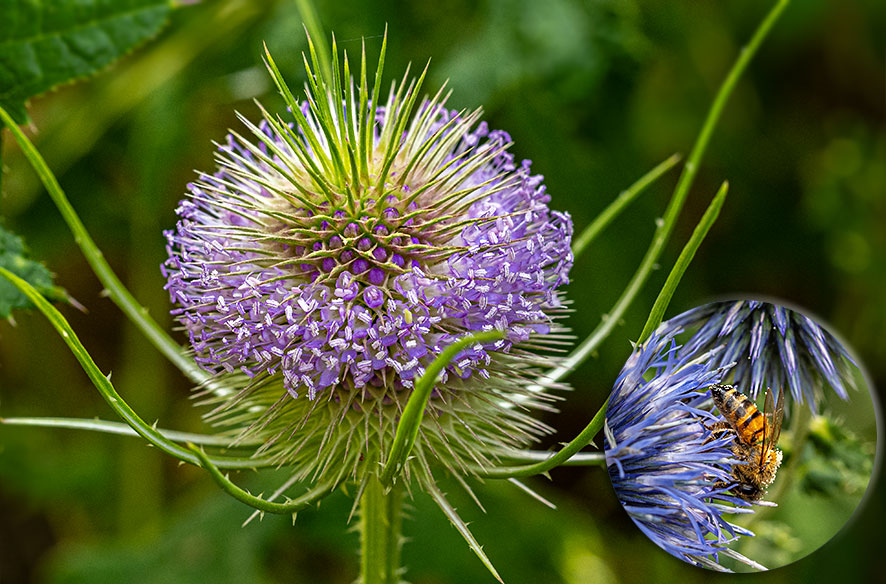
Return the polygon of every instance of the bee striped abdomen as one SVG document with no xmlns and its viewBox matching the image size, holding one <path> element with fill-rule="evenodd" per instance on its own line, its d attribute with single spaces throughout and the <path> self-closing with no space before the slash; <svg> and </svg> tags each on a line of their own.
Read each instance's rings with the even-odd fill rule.
<svg viewBox="0 0 886 584">
<path fill-rule="evenodd" d="M 741 441 L 750 445 L 758 444 L 763 438 L 765 426 L 765 419 L 753 402 L 743 394 L 731 386 L 721 385 L 711 386 L 711 393 L 716 406 L 723 416 L 733 428 Z"/>
</svg>

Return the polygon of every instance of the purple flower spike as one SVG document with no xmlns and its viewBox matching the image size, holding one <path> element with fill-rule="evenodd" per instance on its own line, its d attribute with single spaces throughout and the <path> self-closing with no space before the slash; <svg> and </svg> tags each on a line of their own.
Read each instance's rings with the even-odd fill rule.
<svg viewBox="0 0 886 584">
<path fill-rule="evenodd" d="M 280 394 L 324 400 L 346 409 L 377 414 L 392 425 L 416 381 L 446 346 L 466 334 L 490 329 L 505 332 L 505 341 L 466 349 L 445 371 L 428 407 L 463 412 L 462 400 L 475 400 L 478 409 L 494 410 L 501 420 L 484 418 L 484 431 L 474 433 L 463 420 L 451 424 L 468 428 L 451 447 L 440 425 L 438 448 L 465 460 L 483 460 L 463 447 L 484 440 L 493 450 L 525 443 L 544 427 L 506 403 L 520 393 L 521 403 L 537 404 L 541 396 L 526 397 L 519 379 L 555 361 L 518 348 L 531 337 L 534 348 L 546 345 L 545 333 L 563 331 L 553 320 L 563 312 L 558 286 L 569 282 L 572 224 L 567 214 L 550 210 L 542 176 L 531 174 L 529 161 L 518 163 L 508 150 L 511 141 L 505 132 L 489 132 L 477 112 L 459 115 L 444 108 L 444 100 L 416 101 L 414 88 L 390 94 L 389 101 L 373 111 L 356 111 L 348 95 L 371 97 L 372 87 L 346 87 L 338 97 L 321 76 L 307 101 L 288 104 L 295 121 L 287 126 L 270 113 L 257 125 L 242 119 L 252 139 L 232 133 L 218 150 L 216 172 L 200 175 L 177 210 L 180 220 L 167 234 L 169 257 L 163 267 L 176 318 L 189 335 L 196 360 L 225 383 L 247 385 L 254 398 L 229 403 L 231 420 L 264 415 L 273 420 L 288 408 L 302 407 L 278 400 Z M 324 429 L 315 437 L 322 446 L 352 453 Z M 285 450 L 283 436 L 301 436 L 294 421 L 287 435 L 282 416 L 274 444 Z M 330 137 L 357 136 L 348 144 L 329 141 Z M 352 431 L 355 444 L 367 437 Z M 262 421 L 266 433 L 276 426 Z"/>
<path fill-rule="evenodd" d="M 194 338 L 204 339 L 193 347 L 201 365 L 216 373 L 231 367 L 256 373 L 280 368 L 284 355 L 291 355 L 313 327 L 338 332 L 299 357 L 296 367 L 306 372 L 287 381 L 287 388 L 298 392 L 302 385 L 312 386 L 311 396 L 332 386 L 334 380 L 347 379 L 360 388 L 369 378 L 356 364 L 384 350 L 386 359 L 403 366 L 412 359 L 406 351 L 378 348 L 371 337 L 358 341 L 345 338 L 344 326 L 353 307 L 334 303 L 335 283 L 345 251 L 359 256 L 352 269 L 357 287 L 383 286 L 395 312 L 413 312 L 431 357 L 443 350 L 440 340 L 462 331 L 498 329 L 505 331 L 550 323 L 549 312 L 561 306 L 555 289 L 568 281 L 572 225 L 567 215 L 550 211 L 542 177 L 530 175 L 527 165 L 515 168 L 513 155 L 503 152 L 457 177 L 457 190 L 476 188 L 461 200 L 458 213 L 450 213 L 449 191 L 430 190 L 418 199 L 423 219 L 410 226 L 398 225 L 391 207 L 380 210 L 403 241 L 429 243 L 397 246 L 385 243 L 389 228 L 362 220 L 366 209 L 349 210 L 345 192 L 328 202 L 321 199 L 299 202 L 295 189 L 268 198 L 261 194 L 263 183 L 281 184 L 298 177 L 284 177 L 248 144 L 232 137 L 220 151 L 221 168 L 213 175 L 203 175 L 177 210 L 182 219 L 168 235 L 170 256 L 164 267 L 172 300 L 181 307 L 176 316 Z M 462 132 L 448 156 L 466 158 L 499 148 L 498 141 L 487 143 L 461 125 L 445 133 Z M 370 326 L 380 336 L 398 333 L 372 293 Z M 258 128 L 271 149 L 297 159 L 284 137 L 264 121 Z M 426 135 L 413 138 L 418 145 L 429 139 L 454 114 L 438 107 Z M 326 216 L 315 236 L 310 230 L 315 220 L 304 212 L 305 208 L 325 210 Z M 487 359 L 485 350 L 460 367 L 464 371 L 474 370 Z M 386 259 L 394 254 L 398 268 L 413 260 L 412 268 L 391 271 Z M 430 174 L 430 169 L 412 175 L 413 184 Z M 357 359 L 346 363 L 342 358 L 347 351 L 356 351 Z M 320 273 L 316 280 L 306 276 L 306 266 Z M 297 248 L 314 250 L 299 256 L 289 250 Z M 325 244 L 325 232 L 341 229 Z M 377 238 L 373 252 L 366 253 L 371 238 Z M 220 301 L 228 308 L 224 312 L 213 309 Z M 392 364 L 389 375 L 399 376 L 399 369 Z M 345 207 L 330 214 L 332 205 Z"/>
</svg>

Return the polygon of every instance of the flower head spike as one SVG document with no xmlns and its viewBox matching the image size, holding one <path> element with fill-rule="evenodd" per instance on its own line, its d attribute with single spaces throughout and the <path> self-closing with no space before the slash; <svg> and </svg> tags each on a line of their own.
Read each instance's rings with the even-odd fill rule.
<svg viewBox="0 0 886 584">
<path fill-rule="evenodd" d="M 748 503 L 729 494 L 733 465 L 737 463 L 730 448 L 731 437 L 713 435 L 709 427 L 718 420 L 711 412 L 711 400 L 706 388 L 720 381 L 724 370 L 710 365 L 712 354 L 706 353 L 685 354 L 673 340 L 681 329 L 660 328 L 650 339 L 635 349 L 617 379 L 608 405 L 605 426 L 605 451 L 610 477 L 617 496 L 634 523 L 655 543 L 673 555 L 693 564 L 719 570 L 725 570 L 719 563 L 720 554 L 727 555 L 758 569 L 763 567 L 726 547 L 740 536 L 753 534 L 728 522 L 723 513 L 749 512 Z"/>
<path fill-rule="evenodd" d="M 365 51 L 357 83 L 352 80 L 346 55 L 341 65 L 333 45 L 335 71 L 330 81 L 307 62 L 306 101 L 297 102 L 269 54 L 268 66 L 289 107 L 292 121 L 266 113 L 258 125 L 241 118 L 252 138 L 232 132 L 217 149 L 218 172 L 200 175 L 177 210 L 180 219 L 175 230 L 167 232 L 169 257 L 164 267 L 176 317 L 188 333 L 197 361 L 233 389 L 229 395 L 210 394 L 210 421 L 230 428 L 231 437 L 256 439 L 283 464 L 294 464 L 305 477 L 350 463 L 353 474 L 389 440 L 413 384 L 447 345 L 473 331 L 500 330 L 504 339 L 466 348 L 444 372 L 432 393 L 416 453 L 419 458 L 431 452 L 451 468 L 492 461 L 503 448 L 522 446 L 548 429 L 528 415 L 527 408 L 546 405 L 546 395 L 528 392 L 521 380 L 552 361 L 522 346 L 544 347 L 563 309 L 558 291 L 571 266 L 569 215 L 550 210 L 541 176 L 531 174 L 529 160 L 518 163 L 510 152 L 511 138 L 479 121 L 480 114 L 446 110 L 443 93 L 420 102 L 422 78 L 393 85 L 383 105 L 380 100 L 380 69 L 372 87 L 367 82 Z"/>
<path fill-rule="evenodd" d="M 669 326 L 695 330 L 692 336 L 685 344 L 683 349 L 688 353 L 712 349 L 722 345 L 725 349 L 716 355 L 714 365 L 728 367 L 731 377 L 745 389 L 753 400 L 766 388 L 789 388 L 794 400 L 802 404 L 805 399 L 814 412 L 822 394 L 823 385 L 829 385 L 843 399 L 848 399 L 847 387 L 855 387 L 854 364 L 844 347 L 827 331 L 807 316 L 788 308 L 766 302 L 748 300 L 713 302 L 688 311 L 668 321 Z"/>
</svg>

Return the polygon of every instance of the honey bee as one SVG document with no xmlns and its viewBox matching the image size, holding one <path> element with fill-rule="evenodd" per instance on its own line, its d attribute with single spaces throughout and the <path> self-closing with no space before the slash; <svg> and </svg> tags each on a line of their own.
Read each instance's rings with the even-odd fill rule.
<svg viewBox="0 0 886 584">
<path fill-rule="evenodd" d="M 759 500 L 765 493 L 767 488 L 774 480 L 782 459 L 782 452 L 775 447 L 778 441 L 783 420 L 784 398 L 783 387 L 779 391 L 776 405 L 771 388 L 767 390 L 763 414 L 760 412 L 753 401 L 732 386 L 719 384 L 709 387 L 714 404 L 726 421 L 717 423 L 708 428 L 715 432 L 711 439 L 720 435 L 724 432 L 734 432 L 735 436 L 731 446 L 733 454 L 737 459 L 748 463 L 734 465 L 732 473 L 736 484 L 731 491 L 737 496 L 748 501 Z"/>
</svg>

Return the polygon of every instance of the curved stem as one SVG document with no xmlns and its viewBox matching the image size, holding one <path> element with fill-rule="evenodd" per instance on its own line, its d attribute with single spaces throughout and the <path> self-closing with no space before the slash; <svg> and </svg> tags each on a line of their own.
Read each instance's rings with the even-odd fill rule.
<svg viewBox="0 0 886 584">
<path fill-rule="evenodd" d="M 589 424 L 569 443 L 561 449 L 544 460 L 535 464 L 519 466 L 499 467 L 478 473 L 478 476 L 485 478 L 510 478 L 530 476 L 544 473 L 564 463 L 590 443 L 602 427 L 604 422 L 609 399 L 608 397 Z"/>
<path fill-rule="evenodd" d="M 503 338 L 505 334 L 497 330 L 491 330 L 468 335 L 457 340 L 445 347 L 429 366 L 416 383 L 415 387 L 406 404 L 401 415 L 390 451 L 379 478 L 383 485 L 388 486 L 402 469 L 417 439 L 426 406 L 438 377 L 447 365 L 457 357 L 460 352 L 470 345 L 478 343 L 495 341 Z"/>
<path fill-rule="evenodd" d="M 109 378 L 102 373 L 62 314 L 26 281 L 0 266 L 0 277 L 4 277 L 25 294 L 37 308 L 50 322 L 60 335 L 82 367 L 84 371 L 105 400 L 117 414 L 137 433 L 162 451 L 185 462 L 200 466 L 200 460 L 193 452 L 167 438 L 153 426 L 145 423 L 117 392 Z M 233 457 L 214 457 L 211 463 L 228 468 L 255 468 L 263 466 L 275 466 L 279 464 L 267 458 L 259 459 Z"/>
<path fill-rule="evenodd" d="M 645 174 L 628 188 L 620 193 L 580 234 L 573 242 L 572 249 L 573 255 L 576 259 L 605 227 L 609 225 L 621 212 L 654 182 L 677 164 L 681 160 L 681 155 L 675 153 Z"/>
<path fill-rule="evenodd" d="M 673 294 L 695 253 L 716 219 L 723 204 L 728 190 L 728 183 L 724 181 L 677 260 L 660 292 L 638 342 L 643 342 L 659 324 Z M 559 451 L 541 462 L 528 466 L 518 466 L 500 467 L 492 470 L 482 471 L 478 474 L 485 477 L 508 477 L 525 476 L 542 473 L 568 461 L 590 442 L 599 431 L 605 418 L 605 412 L 608 401 L 607 400 L 584 430 L 574 439 Z M 601 463 L 605 464 L 604 458 Z"/>
<path fill-rule="evenodd" d="M 384 486 L 378 477 L 373 475 L 368 481 L 360 499 L 360 530 L 361 552 L 360 584 L 399 584 L 399 580 L 402 538 L 401 534 L 402 524 L 402 487 L 395 486 L 386 492 Z"/>
<path fill-rule="evenodd" d="M 605 455 L 601 452 L 577 452 L 560 464 L 563 466 L 586 466 L 605 465 Z M 527 464 L 547 461 L 554 453 L 550 451 L 531 450 L 521 451 L 507 457 L 507 460 L 514 462 L 526 463 Z"/>
<path fill-rule="evenodd" d="M 660 292 L 638 342 L 643 342 L 659 324 L 676 287 L 681 279 L 698 248 L 719 214 L 728 191 L 728 183 L 724 181 L 677 260 Z M 592 440 L 602 427 L 608 402 L 608 398 L 592 420 L 579 435 L 560 450 L 541 461 L 531 465 L 500 467 L 490 470 L 478 472 L 480 476 L 494 478 L 525 476 L 543 473 L 559 465 L 566 463 Z M 605 457 L 599 461 L 605 465 Z"/>
<path fill-rule="evenodd" d="M 72 233 L 86 260 L 100 281 L 106 288 L 111 299 L 141 331 L 159 351 L 195 383 L 202 384 L 210 380 L 210 375 L 199 367 L 185 352 L 148 314 L 147 309 L 140 305 L 115 274 L 71 205 L 55 177 L 36 148 L 4 109 L 0 106 L 0 117 L 9 129 L 46 188 Z"/>
<path fill-rule="evenodd" d="M 696 226 L 689 240 L 684 247 L 667 278 L 651 310 L 646 323 L 638 339 L 637 344 L 644 343 L 662 321 L 670 301 L 679 283 L 705 237 L 716 220 L 723 205 L 728 191 L 728 182 L 724 182 L 718 191 L 699 222 Z"/>
<path fill-rule="evenodd" d="M 251 494 L 235 484 L 226 476 L 221 473 L 219 469 L 202 450 L 193 444 L 188 444 L 189 449 L 197 456 L 200 466 L 207 470 L 220 487 L 233 497 L 238 500 L 262 512 L 287 515 L 292 514 L 324 498 L 337 487 L 338 481 L 329 479 L 319 484 L 302 495 L 285 503 L 276 503 Z"/>
</svg>

